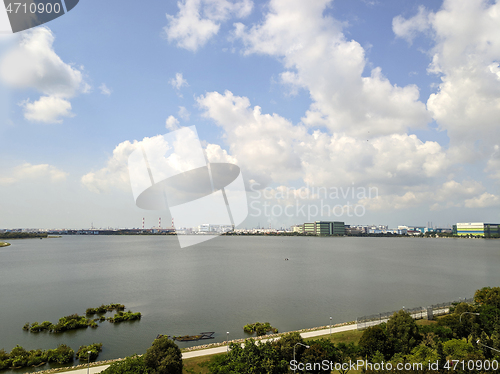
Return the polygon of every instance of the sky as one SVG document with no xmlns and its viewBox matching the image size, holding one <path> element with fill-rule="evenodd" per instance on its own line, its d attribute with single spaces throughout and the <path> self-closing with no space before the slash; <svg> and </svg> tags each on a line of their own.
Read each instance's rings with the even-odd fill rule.
<svg viewBox="0 0 500 374">
<path fill-rule="evenodd" d="M 238 165 L 247 190 L 248 217 L 239 227 L 283 227 L 318 220 L 343 221 L 347 224 L 413 225 L 446 227 L 459 222 L 500 222 L 500 4 L 494 1 L 468 0 L 421 1 L 371 0 L 189 0 L 148 2 L 83 0 L 70 12 L 43 25 L 0 38 L 0 228 L 39 228 L 140 227 L 144 216 L 146 227 L 157 226 L 160 216 L 164 226 L 170 226 L 169 210 L 147 211 L 136 206 L 129 176 L 128 159 L 133 151 L 151 139 L 188 126 L 195 126 L 209 163 L 226 162 Z"/>
</svg>

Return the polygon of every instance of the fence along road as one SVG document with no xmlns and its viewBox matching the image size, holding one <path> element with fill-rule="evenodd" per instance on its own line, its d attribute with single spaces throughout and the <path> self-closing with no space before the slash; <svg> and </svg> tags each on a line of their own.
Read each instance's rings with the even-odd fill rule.
<svg viewBox="0 0 500 374">
<path fill-rule="evenodd" d="M 408 309 L 402 308 L 407 312 L 415 319 L 421 319 L 425 318 L 431 320 L 435 316 L 447 314 L 452 306 L 462 302 L 472 304 L 473 302 L 473 298 L 460 299 L 462 300 L 431 305 L 426 308 L 419 307 Z M 356 320 L 357 329 L 360 330 L 386 322 L 397 311 L 393 311 L 360 317 Z"/>
</svg>

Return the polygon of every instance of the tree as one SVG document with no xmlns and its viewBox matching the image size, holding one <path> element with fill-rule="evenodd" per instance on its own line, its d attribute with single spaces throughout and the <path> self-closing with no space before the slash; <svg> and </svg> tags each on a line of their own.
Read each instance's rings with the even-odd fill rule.
<svg viewBox="0 0 500 374">
<path fill-rule="evenodd" d="M 301 361 L 304 363 L 310 363 L 314 366 L 314 363 L 320 363 L 325 360 L 332 362 L 337 362 L 339 355 L 339 353 L 334 343 L 329 340 L 325 339 L 320 339 L 318 340 L 309 341 L 308 344 L 310 347 L 309 349 L 305 349 L 301 357 Z M 306 371 L 312 374 L 324 373 L 324 371 L 320 368 L 313 368 Z"/>
<path fill-rule="evenodd" d="M 215 356 L 209 366 L 210 374 L 243 373 L 268 374 L 283 374 L 288 372 L 289 362 L 283 359 L 279 352 L 272 342 L 268 342 L 256 344 L 253 339 L 247 339 L 243 347 L 239 344 L 231 343 L 229 353 L 225 355 Z"/>
<path fill-rule="evenodd" d="M 364 331 L 362 335 L 358 344 L 359 346 L 361 355 L 365 357 L 372 358 L 375 353 L 378 352 L 384 355 L 384 357 L 389 358 L 391 352 L 389 340 L 384 330 L 380 325 L 376 325 L 368 328 Z"/>
<path fill-rule="evenodd" d="M 151 374 L 182 374 L 182 369 L 183 367 L 181 350 L 179 348 L 175 343 L 166 336 L 161 337 L 156 339 L 155 340 L 144 356 L 144 362 L 146 366 Z"/>
<path fill-rule="evenodd" d="M 482 305 L 490 305 L 500 309 L 500 287 L 485 287 L 476 291 L 474 295 L 474 300 L 477 304 Z"/>
<path fill-rule="evenodd" d="M 350 361 L 356 361 L 359 354 L 359 350 L 357 346 L 352 343 L 347 344 L 343 343 L 339 343 L 336 348 L 338 352 L 338 362 L 342 364 L 345 363 L 349 364 Z M 338 373 L 344 374 L 348 373 L 350 369 L 350 365 L 347 365 L 347 368 L 341 368 Z"/>
<path fill-rule="evenodd" d="M 411 315 L 403 310 L 398 311 L 400 312 L 395 312 L 389 319 L 387 323 L 387 335 L 394 346 L 394 351 L 397 353 L 409 354 L 414 347 L 418 345 L 421 339 L 415 320 L 411 316 Z"/>
<path fill-rule="evenodd" d="M 297 343 L 305 344 L 302 338 L 298 332 L 293 332 L 283 336 L 278 340 L 272 343 L 278 351 L 281 357 L 285 360 L 289 362 L 293 360 L 293 356 L 294 348 Z M 296 356 L 297 361 L 304 349 L 303 345 L 297 345 L 295 349 Z"/>
</svg>

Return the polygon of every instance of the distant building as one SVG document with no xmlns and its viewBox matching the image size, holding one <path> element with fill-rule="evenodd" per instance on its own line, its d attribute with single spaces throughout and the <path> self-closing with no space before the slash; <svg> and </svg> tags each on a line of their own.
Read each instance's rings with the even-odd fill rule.
<svg viewBox="0 0 500 374">
<path fill-rule="evenodd" d="M 315 235 L 322 236 L 341 235 L 345 235 L 345 226 L 344 222 L 336 221 L 330 222 L 332 221 L 316 221 L 312 223 L 304 223 L 301 228 L 299 232 L 312 234 Z"/>
<path fill-rule="evenodd" d="M 500 224 L 488 223 L 478 222 L 480 223 L 457 223 L 456 227 L 457 235 L 462 236 L 470 235 L 479 236 L 491 236 L 500 235 Z"/>
</svg>

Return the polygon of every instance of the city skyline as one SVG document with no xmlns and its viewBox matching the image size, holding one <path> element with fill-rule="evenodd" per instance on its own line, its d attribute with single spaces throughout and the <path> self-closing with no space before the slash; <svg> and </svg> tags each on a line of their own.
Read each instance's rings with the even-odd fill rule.
<svg viewBox="0 0 500 374">
<path fill-rule="evenodd" d="M 132 151 L 145 142 L 184 126 L 196 126 L 208 160 L 239 165 L 248 193 L 249 215 L 240 227 L 290 226 L 304 221 L 337 220 L 362 226 L 378 222 L 391 226 L 432 222 L 444 228 L 459 222 L 500 222 L 500 128 L 497 123 L 500 113 L 500 4 L 496 1 L 465 0 L 427 1 L 316 1 L 189 0 L 150 4 L 140 9 L 131 1 L 121 2 L 120 7 L 91 0 L 79 3 L 71 12 L 44 25 L 12 35 L 0 35 L 0 192 L 0 228 L 32 227 L 44 228 L 69 227 L 139 227 L 142 216 L 149 222 L 172 220 L 168 212 L 144 211 L 135 206 L 126 163 Z"/>
</svg>

